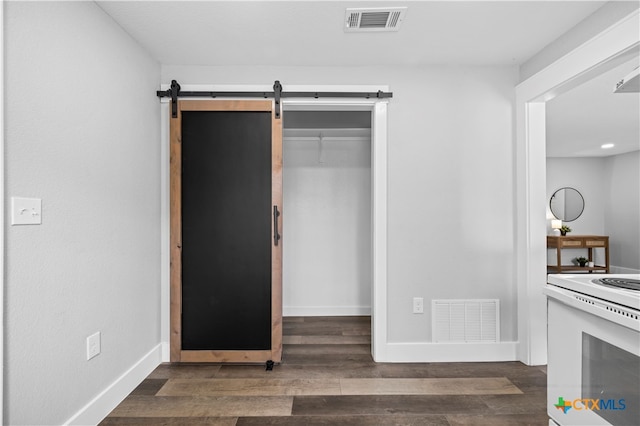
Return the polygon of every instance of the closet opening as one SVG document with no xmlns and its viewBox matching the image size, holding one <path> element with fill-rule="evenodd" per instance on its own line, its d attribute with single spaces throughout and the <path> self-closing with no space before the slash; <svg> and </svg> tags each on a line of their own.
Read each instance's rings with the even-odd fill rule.
<svg viewBox="0 0 640 426">
<path fill-rule="evenodd" d="M 365 317 L 359 319 L 360 324 L 371 316 L 373 282 L 372 241 L 372 111 L 300 111 L 294 110 L 283 113 L 283 208 L 286 224 L 283 234 L 283 317 Z"/>
</svg>

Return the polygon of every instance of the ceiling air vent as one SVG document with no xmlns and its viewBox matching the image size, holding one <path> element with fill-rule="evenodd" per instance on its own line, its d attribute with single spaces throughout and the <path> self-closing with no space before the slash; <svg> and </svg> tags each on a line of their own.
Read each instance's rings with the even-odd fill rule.
<svg viewBox="0 0 640 426">
<path fill-rule="evenodd" d="M 393 32 L 398 31 L 406 13 L 407 7 L 390 7 L 388 8 L 350 8 L 346 9 L 345 20 L 345 32 Z"/>
</svg>

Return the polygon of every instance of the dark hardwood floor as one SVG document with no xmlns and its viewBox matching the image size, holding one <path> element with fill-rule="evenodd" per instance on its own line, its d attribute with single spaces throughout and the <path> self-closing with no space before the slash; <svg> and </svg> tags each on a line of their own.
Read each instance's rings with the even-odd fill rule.
<svg viewBox="0 0 640 426">
<path fill-rule="evenodd" d="M 546 370 L 542 367 L 529 367 L 517 362 L 477 363 L 374 363 L 370 354 L 370 317 L 285 317 L 284 322 L 284 344 L 283 363 L 266 372 L 263 365 L 214 365 L 162 364 L 103 421 L 100 425 L 216 425 L 220 426 L 279 425 L 518 425 L 548 425 L 546 410 Z"/>
</svg>

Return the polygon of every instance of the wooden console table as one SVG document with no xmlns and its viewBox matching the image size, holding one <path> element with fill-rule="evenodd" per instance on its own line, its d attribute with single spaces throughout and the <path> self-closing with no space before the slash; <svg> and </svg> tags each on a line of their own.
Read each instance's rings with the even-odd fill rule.
<svg viewBox="0 0 640 426">
<path fill-rule="evenodd" d="M 579 235 L 574 235 L 572 236 L 547 236 L 547 249 L 556 249 L 556 265 L 547 265 L 548 271 L 552 273 L 577 272 L 602 272 L 609 273 L 609 236 Z M 561 254 L 563 248 L 586 248 L 588 252 L 587 258 L 590 262 L 594 260 L 593 253 L 593 248 L 603 248 L 605 255 L 605 265 L 596 265 L 591 267 L 587 266 L 582 267 L 578 265 L 562 265 Z"/>
</svg>

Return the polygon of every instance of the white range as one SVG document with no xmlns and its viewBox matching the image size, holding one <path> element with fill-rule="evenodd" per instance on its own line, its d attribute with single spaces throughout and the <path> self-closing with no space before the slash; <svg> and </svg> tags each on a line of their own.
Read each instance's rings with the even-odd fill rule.
<svg viewBox="0 0 640 426">
<path fill-rule="evenodd" d="M 549 425 L 640 425 L 640 274 L 549 274 L 544 290 L 548 302 L 548 364 L 547 409 L 550 419 Z"/>
</svg>

